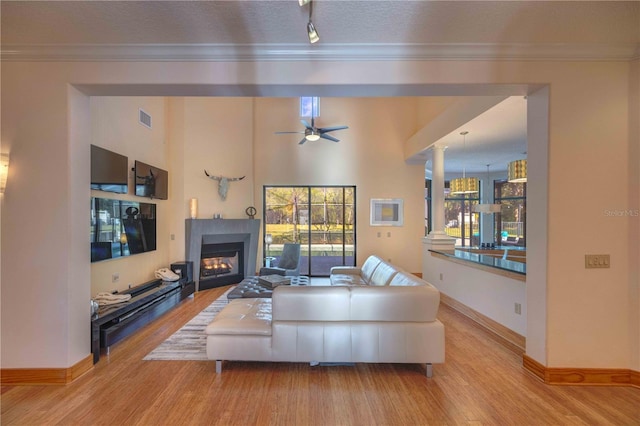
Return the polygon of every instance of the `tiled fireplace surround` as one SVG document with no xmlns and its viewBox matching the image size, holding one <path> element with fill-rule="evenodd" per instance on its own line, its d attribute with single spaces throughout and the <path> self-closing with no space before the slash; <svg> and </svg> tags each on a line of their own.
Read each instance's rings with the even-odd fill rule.
<svg viewBox="0 0 640 426">
<path fill-rule="evenodd" d="M 196 281 L 196 291 L 199 291 L 200 261 L 202 244 L 213 244 L 239 242 L 244 243 L 244 277 L 253 276 L 256 272 L 258 241 L 260 229 L 260 219 L 186 219 L 185 224 L 186 245 L 185 249 L 186 260 L 193 262 L 193 276 Z"/>
</svg>

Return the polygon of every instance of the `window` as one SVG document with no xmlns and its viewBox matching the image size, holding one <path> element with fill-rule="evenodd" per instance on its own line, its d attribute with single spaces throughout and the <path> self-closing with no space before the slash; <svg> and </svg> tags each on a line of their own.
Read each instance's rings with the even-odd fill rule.
<svg viewBox="0 0 640 426">
<path fill-rule="evenodd" d="M 264 235 L 271 234 L 272 242 L 264 251 L 264 256 L 275 258 L 276 264 L 284 243 L 293 242 L 301 244 L 301 274 L 313 276 L 328 276 L 332 266 L 355 266 L 356 229 L 355 186 L 264 186 Z"/>
<path fill-rule="evenodd" d="M 473 212 L 473 206 L 479 203 L 480 199 L 479 193 L 454 195 L 449 193 L 449 181 L 445 182 L 445 231 L 447 235 L 456 238 L 456 246 L 474 246 L 478 245 L 480 240 L 479 227 L 476 218 L 478 217 Z"/>
<path fill-rule="evenodd" d="M 500 213 L 494 215 L 496 235 L 496 241 L 499 241 L 501 245 L 509 245 L 526 246 L 526 183 L 511 183 L 505 180 L 494 181 L 494 192 L 495 202 L 503 205 Z"/>
<path fill-rule="evenodd" d="M 300 117 L 309 117 L 316 118 L 320 116 L 320 97 L 300 97 Z"/>
</svg>

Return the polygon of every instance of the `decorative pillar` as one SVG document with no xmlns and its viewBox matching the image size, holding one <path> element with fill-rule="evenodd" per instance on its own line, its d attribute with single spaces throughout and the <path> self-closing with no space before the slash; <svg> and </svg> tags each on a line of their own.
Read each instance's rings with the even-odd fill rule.
<svg viewBox="0 0 640 426">
<path fill-rule="evenodd" d="M 431 251 L 444 251 L 453 252 L 455 248 L 455 238 L 450 237 L 445 232 L 444 185 L 444 153 L 446 146 L 435 145 L 432 147 L 433 157 L 431 196 L 432 208 L 431 210 L 433 229 L 423 240 L 422 273 L 423 278 L 438 287 L 438 282 L 436 273 L 438 270 L 438 265 L 434 261 Z"/>
<path fill-rule="evenodd" d="M 450 246 L 451 250 L 455 244 L 455 239 L 447 235 L 444 230 L 445 228 L 444 189 L 444 152 L 447 146 L 435 145 L 432 148 L 433 156 L 432 179 L 432 190 L 431 197 L 432 207 L 431 211 L 433 228 L 424 240 L 432 245 L 443 245 Z"/>
</svg>

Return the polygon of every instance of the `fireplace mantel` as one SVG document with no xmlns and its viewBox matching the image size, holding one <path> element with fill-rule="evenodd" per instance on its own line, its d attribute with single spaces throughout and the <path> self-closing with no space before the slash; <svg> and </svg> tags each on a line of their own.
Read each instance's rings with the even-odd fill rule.
<svg viewBox="0 0 640 426">
<path fill-rule="evenodd" d="M 256 271 L 258 243 L 260 228 L 260 219 L 186 219 L 185 224 L 186 245 L 185 249 L 186 259 L 193 262 L 194 268 L 193 274 L 197 284 L 196 290 L 199 290 L 200 262 L 202 243 L 210 244 L 215 243 L 244 242 L 244 276 L 246 277 L 255 275 Z"/>
</svg>

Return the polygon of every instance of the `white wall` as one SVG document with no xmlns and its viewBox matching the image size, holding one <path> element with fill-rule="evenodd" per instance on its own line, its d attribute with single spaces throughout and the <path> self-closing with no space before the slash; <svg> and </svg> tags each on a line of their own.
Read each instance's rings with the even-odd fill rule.
<svg viewBox="0 0 640 426">
<path fill-rule="evenodd" d="M 92 94 L 114 94 L 115 90 L 131 95 L 141 94 L 139 81 L 155 86 L 155 95 L 171 96 L 200 88 L 214 95 L 238 84 L 268 85 L 294 97 L 295 84 L 315 87 L 321 96 L 324 85 L 365 87 L 372 95 L 376 84 L 386 87 L 410 82 L 416 95 L 428 95 L 430 85 L 453 84 L 473 85 L 526 83 L 549 84 L 549 132 L 548 189 L 531 202 L 548 202 L 548 233 L 545 245 L 547 255 L 538 259 L 547 265 L 546 275 L 527 282 L 528 287 L 546 290 L 546 311 L 528 309 L 528 322 L 547 321 L 545 333 L 527 341 L 527 350 L 549 367 L 640 368 L 633 352 L 640 333 L 628 295 L 638 293 L 637 266 L 630 263 L 630 248 L 637 247 L 628 231 L 638 219 L 631 217 L 613 218 L 602 215 L 605 209 L 630 207 L 632 165 L 619 161 L 637 150 L 638 138 L 630 136 L 630 65 L 623 62 L 487 62 L 483 61 L 463 62 L 271 62 L 255 63 L 244 62 L 178 63 L 4 62 L 2 76 L 2 148 L 11 152 L 12 173 L 2 206 L 2 368 L 69 367 L 89 355 L 89 327 L 78 326 L 74 318 L 88 312 L 88 302 L 67 296 L 76 291 L 85 292 L 91 275 L 88 266 L 73 263 L 68 252 L 87 245 L 88 232 L 72 233 L 69 219 L 84 217 L 78 199 L 90 195 L 72 182 L 88 181 L 89 173 L 84 168 L 71 176 L 73 154 L 79 148 L 69 141 L 74 119 L 69 117 L 68 83 L 75 84 Z M 584 253 L 610 253 L 613 264 L 609 270 L 584 270 Z M 388 179 L 376 190 L 381 196 L 394 190 L 395 179 Z M 393 148 L 381 145 L 374 134 L 371 142 L 395 159 Z M 361 121 L 385 120 L 385 116 L 362 113 Z M 370 168 L 384 166 L 379 160 L 364 154 Z M 418 238 L 422 237 L 422 213 L 420 209 Z M 528 247 L 534 258 L 540 245 Z M 422 173 L 416 187 L 422 195 Z M 80 94 L 77 104 L 86 103 Z M 35 267 L 33 255 L 41 260 Z"/>
<path fill-rule="evenodd" d="M 256 102 L 255 131 L 256 206 L 261 214 L 263 185 L 356 185 L 357 263 L 361 264 L 370 254 L 376 254 L 412 272 L 421 271 L 421 238 L 424 233 L 424 166 L 409 166 L 404 163 L 403 142 L 416 130 L 416 100 L 408 98 L 321 98 L 321 115 L 315 124 L 319 126 L 348 125 L 349 129 L 333 132 L 332 135 L 340 139 L 339 143 L 322 140 L 298 145 L 303 135 L 275 135 L 274 131 L 296 131 L 301 129 L 298 98 L 257 98 Z M 400 198 L 404 200 L 404 227 L 373 227 L 369 225 L 369 204 L 371 198 Z"/>
<path fill-rule="evenodd" d="M 168 171 L 170 183 L 177 177 L 170 168 L 166 115 L 166 100 L 162 97 L 92 97 L 90 114 L 91 124 L 91 143 L 128 157 L 129 169 L 133 168 L 135 159 Z M 155 278 L 153 272 L 160 267 L 167 267 L 173 260 L 169 253 L 171 212 L 169 201 L 165 200 L 143 198 L 133 195 L 135 184 L 133 173 L 129 172 L 129 194 L 117 194 L 101 191 L 91 191 L 91 196 L 104 198 L 130 200 L 156 204 L 157 221 L 156 225 L 157 239 L 157 247 L 155 251 L 91 263 L 91 295 L 95 296 L 99 292 L 127 289 L 129 285 L 135 286 Z M 152 116 L 152 129 L 139 124 L 138 120 L 140 108 Z M 112 274 L 119 274 L 119 282 L 112 282 Z M 169 198 L 173 198 L 172 188 L 170 184 Z M 90 201 L 87 197 L 86 203 L 87 207 Z"/>
</svg>

